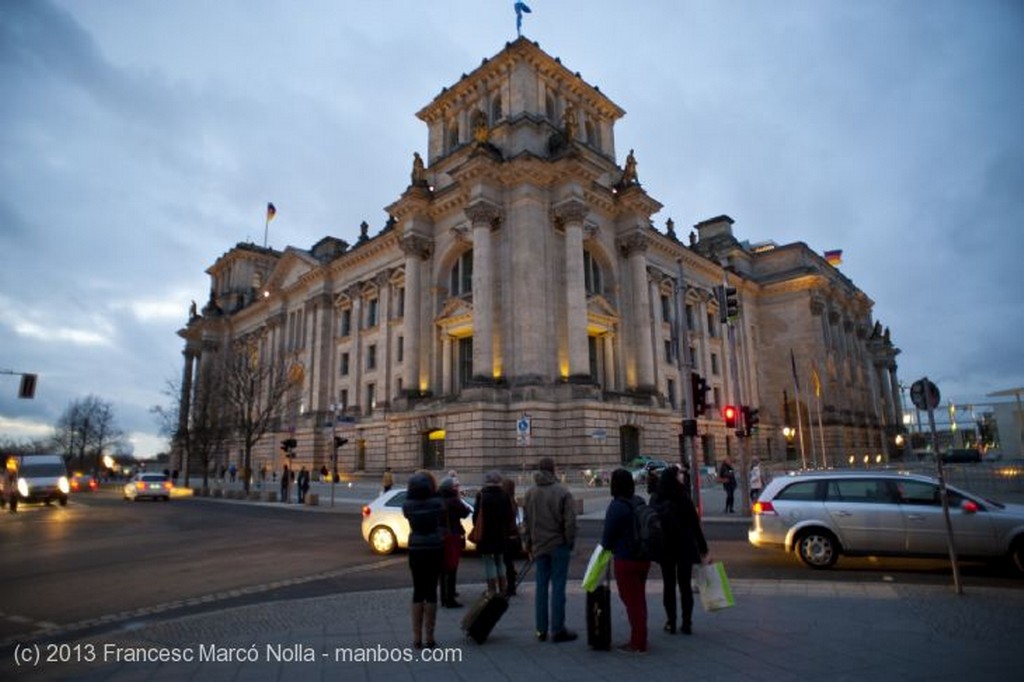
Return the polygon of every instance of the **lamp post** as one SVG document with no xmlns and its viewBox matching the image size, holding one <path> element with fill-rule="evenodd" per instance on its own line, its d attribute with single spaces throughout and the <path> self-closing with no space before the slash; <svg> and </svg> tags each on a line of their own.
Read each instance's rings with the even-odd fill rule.
<svg viewBox="0 0 1024 682">
<path fill-rule="evenodd" d="M 795 429 L 789 426 L 784 426 L 782 430 L 786 443 L 786 457 L 787 461 L 790 459 L 795 458 L 794 444 L 794 440 L 796 433 Z"/>
</svg>

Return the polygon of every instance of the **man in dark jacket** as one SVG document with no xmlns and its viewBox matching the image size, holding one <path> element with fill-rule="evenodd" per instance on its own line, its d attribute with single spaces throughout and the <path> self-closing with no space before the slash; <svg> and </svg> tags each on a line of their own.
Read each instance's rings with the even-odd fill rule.
<svg viewBox="0 0 1024 682">
<path fill-rule="evenodd" d="M 553 458 L 546 457 L 541 459 L 534 477 L 535 485 L 525 494 L 523 540 L 526 551 L 535 563 L 535 613 L 536 635 L 539 641 L 547 641 L 549 622 L 551 626 L 552 639 L 555 643 L 576 640 L 577 634 L 565 628 L 566 584 L 569 564 L 576 535 L 576 516 L 573 495 L 556 478 Z M 550 621 L 549 616 L 549 593 L 550 597 Z"/>
<path fill-rule="evenodd" d="M 510 522 L 511 506 L 501 485 L 502 478 L 499 472 L 492 471 L 485 474 L 483 487 L 477 496 L 473 514 L 474 528 L 482 524 L 482 535 L 477 541 L 477 548 L 484 570 L 488 590 L 494 593 L 504 595 L 506 591 L 506 578 L 504 574 L 503 560 L 508 527 Z"/>
</svg>

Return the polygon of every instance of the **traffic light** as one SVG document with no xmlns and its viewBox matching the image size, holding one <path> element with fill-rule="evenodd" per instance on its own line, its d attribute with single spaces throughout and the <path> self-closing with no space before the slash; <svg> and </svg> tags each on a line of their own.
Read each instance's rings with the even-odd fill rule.
<svg viewBox="0 0 1024 682">
<path fill-rule="evenodd" d="M 703 416 L 707 408 L 707 394 L 709 390 L 708 384 L 704 378 L 696 372 L 691 372 L 691 380 L 692 392 L 695 416 Z"/>
<path fill-rule="evenodd" d="M 297 446 L 297 442 L 295 438 L 289 438 L 281 441 L 281 449 L 285 452 L 286 456 L 290 457 L 294 455 L 293 451 Z"/>
<path fill-rule="evenodd" d="M 747 435 L 749 436 L 757 432 L 759 423 L 759 408 L 752 408 L 748 407 L 745 417 L 745 422 Z"/>
<path fill-rule="evenodd" d="M 21 399 L 30 399 L 34 398 L 34 394 L 36 389 L 37 375 L 32 373 L 23 373 L 21 378 L 18 397 Z"/>
<path fill-rule="evenodd" d="M 726 428 L 735 428 L 737 423 L 738 409 L 733 405 L 725 405 L 722 409 L 722 415 L 725 421 Z"/>
<path fill-rule="evenodd" d="M 338 436 L 334 436 L 334 446 L 336 449 L 341 447 L 345 445 L 348 441 L 348 439 Z"/>
<path fill-rule="evenodd" d="M 725 307 L 725 313 L 728 320 L 736 319 L 739 314 L 739 306 L 737 296 L 737 289 L 734 287 L 724 287 Z"/>
</svg>

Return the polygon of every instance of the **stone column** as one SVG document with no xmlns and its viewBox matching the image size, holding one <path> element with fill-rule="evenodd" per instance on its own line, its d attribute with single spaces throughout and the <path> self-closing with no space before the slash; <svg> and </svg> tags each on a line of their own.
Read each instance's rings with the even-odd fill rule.
<svg viewBox="0 0 1024 682">
<path fill-rule="evenodd" d="M 568 378 L 573 379 L 582 379 L 589 380 L 589 354 L 587 332 L 587 295 L 585 284 L 583 239 L 584 235 L 583 222 L 588 212 L 586 204 L 576 199 L 571 199 L 560 204 L 554 208 L 554 217 L 563 226 L 565 236 L 566 302 L 566 313 L 568 352 Z"/>
<path fill-rule="evenodd" d="M 178 432 L 182 434 L 186 433 L 191 410 L 193 380 L 197 355 L 197 343 L 189 338 L 186 342 L 186 347 L 182 352 L 185 359 L 183 370 L 179 405 L 178 424 Z M 181 471 L 186 450 L 182 446 L 180 442 L 174 442 L 174 460 L 178 463 L 173 467 Z"/>
<path fill-rule="evenodd" d="M 646 257 L 649 240 L 648 236 L 638 230 L 619 239 L 619 247 L 627 258 L 631 280 L 632 297 L 630 314 L 635 363 L 635 385 L 629 387 L 627 378 L 627 388 L 644 391 L 655 391 L 654 357 L 651 332 L 652 328 Z"/>
<path fill-rule="evenodd" d="M 403 384 L 408 391 L 420 391 L 425 387 L 427 382 L 421 375 L 421 314 L 422 289 L 421 278 L 422 262 L 429 257 L 432 251 L 432 241 L 417 234 L 407 234 L 402 238 L 401 247 L 405 254 L 404 347 L 404 369 Z"/>
<path fill-rule="evenodd" d="M 500 207 L 485 200 L 479 200 L 465 208 L 465 213 L 472 225 L 473 253 L 472 295 L 473 301 L 473 378 L 490 381 L 494 380 L 494 341 L 495 299 L 493 284 L 494 279 L 491 237 L 491 231 L 497 225 L 501 215 Z"/>
<path fill-rule="evenodd" d="M 454 384 L 452 375 L 453 367 L 452 355 L 453 351 L 453 337 L 446 333 L 443 333 L 441 348 L 442 356 L 442 376 L 441 385 L 439 393 L 442 395 L 448 395 L 452 393 Z"/>
</svg>

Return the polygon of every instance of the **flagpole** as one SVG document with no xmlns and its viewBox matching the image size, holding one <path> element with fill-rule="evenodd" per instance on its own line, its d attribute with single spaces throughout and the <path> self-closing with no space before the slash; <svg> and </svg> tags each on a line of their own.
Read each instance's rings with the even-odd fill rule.
<svg viewBox="0 0 1024 682">
<path fill-rule="evenodd" d="M 820 391 L 819 389 L 816 393 L 816 398 L 818 413 L 818 420 L 819 436 L 822 452 L 822 464 L 823 468 L 828 468 L 827 456 L 826 453 L 822 417 L 822 409 Z"/>
<path fill-rule="evenodd" d="M 803 469 L 807 470 L 807 464 L 805 442 L 803 431 L 801 410 L 800 407 L 800 388 L 796 370 L 795 356 L 791 347 L 791 357 L 792 371 L 795 389 L 794 394 L 795 399 L 798 424 L 798 430 L 800 445 L 801 460 Z"/>
<path fill-rule="evenodd" d="M 269 213 L 265 219 L 265 225 L 264 238 L 263 247 L 266 249 L 268 241 L 269 220 Z"/>
</svg>

